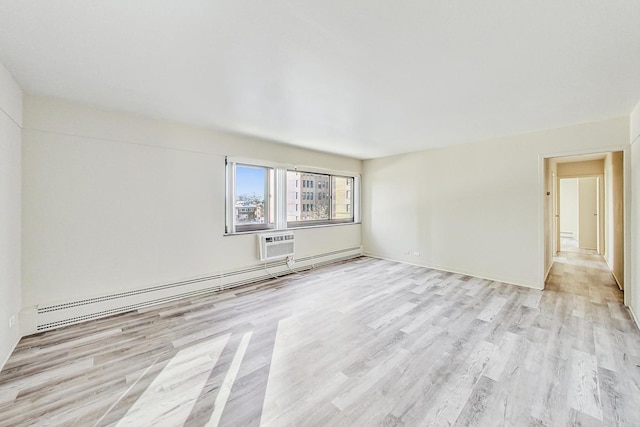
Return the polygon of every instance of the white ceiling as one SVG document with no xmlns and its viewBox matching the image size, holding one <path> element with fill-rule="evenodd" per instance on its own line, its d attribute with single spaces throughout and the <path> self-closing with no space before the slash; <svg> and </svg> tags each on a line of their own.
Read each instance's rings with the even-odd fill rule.
<svg viewBox="0 0 640 427">
<path fill-rule="evenodd" d="M 65 98 L 100 107 L 252 135 L 329 152 L 367 158 L 467 142 L 625 115 L 640 98 L 640 0 L 485 0 L 481 1 L 297 0 L 111 0 L 107 1 L 73 0 L 0 0 L 0 59 L 27 92 Z"/>
</svg>

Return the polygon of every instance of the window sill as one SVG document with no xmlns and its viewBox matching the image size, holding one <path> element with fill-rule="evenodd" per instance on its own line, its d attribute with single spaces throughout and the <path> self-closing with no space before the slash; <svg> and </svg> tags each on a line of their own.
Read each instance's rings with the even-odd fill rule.
<svg viewBox="0 0 640 427">
<path fill-rule="evenodd" d="M 230 233 L 224 233 L 223 235 L 224 237 L 231 236 L 245 235 L 254 234 L 267 233 L 278 232 L 291 231 L 303 229 L 325 228 L 328 227 L 345 226 L 360 225 L 362 222 L 348 222 L 344 223 L 324 224 L 309 225 L 292 227 L 280 229 L 272 229 L 252 230 L 240 232 Z"/>
</svg>

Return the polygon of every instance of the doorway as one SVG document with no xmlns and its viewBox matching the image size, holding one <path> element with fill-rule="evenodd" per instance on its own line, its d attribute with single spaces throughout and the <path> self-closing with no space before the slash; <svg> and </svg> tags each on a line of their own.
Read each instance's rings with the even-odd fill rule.
<svg viewBox="0 0 640 427">
<path fill-rule="evenodd" d="M 560 251 L 567 252 L 575 252 L 584 251 L 600 253 L 599 246 L 601 227 L 599 227 L 600 206 L 599 177 L 582 177 L 580 178 L 561 178 L 558 189 L 560 202 L 559 213 L 560 217 L 559 224 Z"/>
<path fill-rule="evenodd" d="M 620 289 L 624 288 L 625 269 L 624 260 L 625 256 L 624 221 L 625 204 L 624 195 L 624 151 L 560 157 L 547 157 L 544 162 L 544 184 L 546 189 L 543 207 L 545 214 L 545 236 L 544 253 L 545 267 L 544 276 L 546 281 L 553 263 L 560 257 L 573 256 L 581 253 L 602 258 L 610 269 Z"/>
</svg>

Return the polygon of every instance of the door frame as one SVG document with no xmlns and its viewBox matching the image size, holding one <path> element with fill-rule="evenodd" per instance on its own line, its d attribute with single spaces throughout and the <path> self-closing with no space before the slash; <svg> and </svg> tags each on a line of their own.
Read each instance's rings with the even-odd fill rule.
<svg viewBox="0 0 640 427">
<path fill-rule="evenodd" d="M 575 150 L 538 154 L 538 235 L 538 256 L 539 288 L 544 290 L 547 270 L 545 263 L 546 248 L 548 243 L 545 231 L 545 223 L 553 227 L 553 214 L 549 217 L 545 209 L 545 201 L 547 197 L 545 182 L 547 170 L 545 166 L 546 160 L 558 157 L 576 156 L 621 151 L 623 152 L 623 181 L 624 243 L 624 283 L 630 283 L 631 235 L 631 160 L 631 145 L 610 146 L 580 150 Z M 632 286 L 626 286 L 624 293 L 624 305 L 629 306 L 632 296 Z M 556 193 L 551 196 L 556 197 L 557 189 L 551 188 Z M 552 248 L 554 242 L 549 242 Z M 550 233 L 552 240 L 554 234 Z"/>
</svg>

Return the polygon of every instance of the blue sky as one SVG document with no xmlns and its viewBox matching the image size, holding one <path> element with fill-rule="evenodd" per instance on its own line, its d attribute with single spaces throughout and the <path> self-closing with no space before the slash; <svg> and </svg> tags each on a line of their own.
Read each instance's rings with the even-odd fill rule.
<svg viewBox="0 0 640 427">
<path fill-rule="evenodd" d="M 259 198 L 264 199 L 264 188 L 266 176 L 266 170 L 262 168 L 247 167 L 238 165 L 236 168 L 236 194 L 239 196 L 244 194 L 251 195 L 255 193 Z"/>
</svg>

